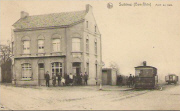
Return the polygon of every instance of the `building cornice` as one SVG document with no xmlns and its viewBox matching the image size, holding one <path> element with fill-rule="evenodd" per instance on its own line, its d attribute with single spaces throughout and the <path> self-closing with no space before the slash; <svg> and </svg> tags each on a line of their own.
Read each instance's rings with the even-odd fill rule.
<svg viewBox="0 0 180 111">
<path fill-rule="evenodd" d="M 43 58 L 56 57 L 67 57 L 64 55 L 56 55 L 54 56 L 34 56 L 22 57 L 14 57 L 14 59 L 19 59 L 32 58 Z"/>
<path fill-rule="evenodd" d="M 94 33 L 90 31 L 85 29 L 84 32 L 85 32 L 94 36 L 99 37 L 102 35 L 100 34 Z"/>
</svg>

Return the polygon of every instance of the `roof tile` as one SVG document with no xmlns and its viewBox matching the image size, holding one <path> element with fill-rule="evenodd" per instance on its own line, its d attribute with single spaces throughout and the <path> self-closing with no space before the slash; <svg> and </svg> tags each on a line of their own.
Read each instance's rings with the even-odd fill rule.
<svg viewBox="0 0 180 111">
<path fill-rule="evenodd" d="M 85 9 L 84 11 L 67 12 L 57 13 L 48 14 L 40 15 L 28 16 L 24 18 L 19 19 L 16 23 L 15 23 L 12 25 L 16 28 L 14 29 L 19 29 L 36 28 L 48 27 L 65 26 L 71 25 L 73 24 L 81 21 L 84 20 L 86 13 Z"/>
</svg>

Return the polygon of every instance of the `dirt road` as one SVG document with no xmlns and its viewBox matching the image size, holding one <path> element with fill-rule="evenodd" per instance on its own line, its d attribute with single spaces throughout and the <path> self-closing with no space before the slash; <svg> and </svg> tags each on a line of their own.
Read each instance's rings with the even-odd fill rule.
<svg viewBox="0 0 180 111">
<path fill-rule="evenodd" d="M 5 109 L 18 110 L 45 110 L 70 110 L 74 109 L 85 110 L 97 110 L 101 109 L 112 110 L 135 110 L 139 109 L 144 110 L 144 109 L 155 110 L 170 110 L 179 109 L 180 103 L 180 86 L 166 86 L 163 91 L 151 90 L 140 90 L 142 91 L 129 90 L 125 87 L 109 87 L 111 86 L 104 87 L 102 91 L 98 91 L 99 87 L 93 86 L 70 87 L 49 87 L 51 88 L 43 87 L 17 87 L 1 85 L 0 88 L 0 102 L 1 110 Z"/>
</svg>

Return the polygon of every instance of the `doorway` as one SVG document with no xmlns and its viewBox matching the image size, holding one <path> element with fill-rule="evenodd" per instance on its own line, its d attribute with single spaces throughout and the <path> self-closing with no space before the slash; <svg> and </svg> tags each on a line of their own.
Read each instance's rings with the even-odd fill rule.
<svg viewBox="0 0 180 111">
<path fill-rule="evenodd" d="M 79 62 L 74 62 L 73 65 L 73 75 L 79 76 L 81 72 L 81 63 Z"/>
<path fill-rule="evenodd" d="M 44 63 L 40 63 L 39 65 L 38 63 L 38 71 L 39 75 L 38 73 L 39 77 L 39 85 L 42 86 L 40 85 L 45 85 L 45 80 L 44 73 L 45 75 L 44 68 Z"/>
</svg>

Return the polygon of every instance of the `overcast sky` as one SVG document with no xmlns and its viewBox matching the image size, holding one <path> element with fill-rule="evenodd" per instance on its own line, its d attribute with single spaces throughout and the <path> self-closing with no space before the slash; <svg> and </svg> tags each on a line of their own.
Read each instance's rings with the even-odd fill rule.
<svg viewBox="0 0 180 111">
<path fill-rule="evenodd" d="M 108 1 L 57 1 L 32 1 L 5 1 L 1 0 L 0 8 L 1 22 L 0 26 L 1 30 L 0 39 L 1 43 L 11 39 L 11 28 L 12 24 L 16 22 L 20 17 L 20 11 L 27 11 L 31 15 L 36 15 L 43 14 L 64 12 L 68 11 L 85 10 L 85 5 L 88 4 L 92 5 L 95 18 L 99 29 L 102 35 L 102 48 L 103 60 L 108 67 L 110 61 L 114 61 L 119 65 L 120 71 L 123 75 L 135 74 L 134 67 L 141 65 L 142 61 L 147 61 L 147 65 L 150 65 L 158 68 L 158 73 L 160 77 L 165 77 L 163 76 L 170 73 L 174 73 L 180 75 L 180 1 L 168 1 L 150 2 L 146 0 L 147 3 L 151 3 L 152 6 L 150 7 L 119 6 L 119 2 L 124 3 L 133 3 L 136 1 L 125 2 L 127 1 L 113 1 L 113 8 L 108 10 L 107 5 Z M 165 4 L 170 3 L 174 6 L 167 7 L 159 6 L 161 7 L 153 6 L 157 3 Z M 137 3 L 142 3 L 142 1 L 138 0 Z"/>
</svg>

